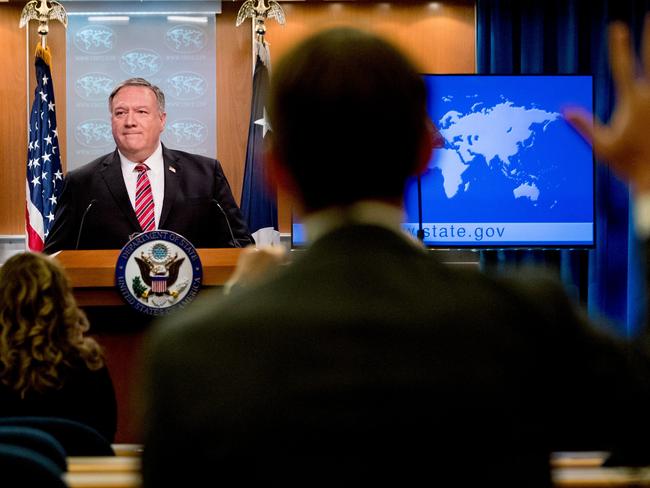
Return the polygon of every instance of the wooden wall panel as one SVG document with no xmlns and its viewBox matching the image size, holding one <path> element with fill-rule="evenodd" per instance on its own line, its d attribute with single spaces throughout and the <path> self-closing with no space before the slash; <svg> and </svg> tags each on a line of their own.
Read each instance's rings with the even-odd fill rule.
<svg viewBox="0 0 650 488">
<path fill-rule="evenodd" d="M 340 2 L 326 3 L 283 2 L 288 22 L 283 27 L 272 20 L 268 22 L 266 39 L 271 43 L 271 59 L 276 59 L 306 36 L 321 30 L 337 26 L 351 26 L 374 32 L 385 37 L 401 48 L 423 72 L 440 73 L 470 73 L 475 71 L 474 1 L 445 2 L 345 3 Z"/>
<path fill-rule="evenodd" d="M 269 20 L 267 38 L 270 43 L 272 58 L 276 59 L 304 37 L 321 29 L 338 25 L 350 25 L 377 32 L 389 38 L 407 52 L 423 72 L 473 72 L 475 59 L 474 22 L 474 8 L 472 0 L 453 0 L 445 2 L 281 2 L 287 13 L 287 25 L 281 26 Z M 24 234 L 24 179 L 27 133 L 27 104 L 31 102 L 34 84 L 33 51 L 37 38 L 34 25 L 30 26 L 30 47 L 26 46 L 24 30 L 18 28 L 18 20 L 24 1 L 12 0 L 6 4 L 0 4 L 0 33 L 7 69 L 0 71 L 0 108 L 5 115 L 0 121 L 0 234 Z M 245 157 L 252 79 L 251 39 L 250 20 L 239 28 L 235 28 L 235 18 L 241 2 L 224 1 L 216 22 L 217 48 L 217 152 L 236 199 L 240 198 Z M 65 30 L 57 23 L 51 23 L 48 43 L 53 53 L 53 72 L 61 150 L 65 156 L 66 95 L 65 84 Z M 283 232 L 290 231 L 290 209 L 286 197 L 279 196 L 280 226 Z M 29 56 L 29 80 L 25 61 Z"/>
<path fill-rule="evenodd" d="M 0 235 L 12 235 L 24 233 L 25 213 L 25 167 L 27 151 L 27 100 L 26 35 L 24 29 L 19 29 L 18 24 L 23 4 L 10 4 L 0 4 L 0 44 L 2 48 L 3 68 L 0 72 L 0 141 Z"/>
<path fill-rule="evenodd" d="M 236 15 L 241 3 L 222 2 L 222 14 L 217 16 L 216 27 L 217 57 L 216 63 L 217 67 L 217 156 L 221 163 L 232 189 L 236 202 L 240 201 L 246 152 L 252 85 L 252 42 L 250 23 L 235 27 Z"/>
</svg>

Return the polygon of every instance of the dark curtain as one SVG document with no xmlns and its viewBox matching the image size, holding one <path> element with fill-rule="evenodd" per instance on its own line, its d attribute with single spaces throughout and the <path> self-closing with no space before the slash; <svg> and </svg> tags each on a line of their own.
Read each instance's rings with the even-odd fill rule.
<svg viewBox="0 0 650 488">
<path fill-rule="evenodd" d="M 644 16 L 650 1 L 618 0 L 477 0 L 477 72 L 482 73 L 505 74 L 594 74 L 595 111 L 601 120 L 609 120 L 614 98 L 607 53 L 607 24 L 614 19 L 624 20 L 632 29 L 638 44 Z M 532 263 L 553 267 L 561 277 L 571 295 L 585 304 L 593 317 L 606 317 L 621 335 L 630 336 L 637 331 L 645 310 L 639 246 L 634 233 L 628 188 L 603 164 L 597 164 L 595 182 L 596 206 L 596 245 L 593 250 L 531 251 L 483 251 L 481 260 L 484 267 L 492 270 Z"/>
</svg>

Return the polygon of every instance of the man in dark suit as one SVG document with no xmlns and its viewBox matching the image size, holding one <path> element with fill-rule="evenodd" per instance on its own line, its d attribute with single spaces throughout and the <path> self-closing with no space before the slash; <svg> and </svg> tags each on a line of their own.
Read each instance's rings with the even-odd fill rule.
<svg viewBox="0 0 650 488">
<path fill-rule="evenodd" d="M 164 128 L 166 115 L 164 94 L 160 89 L 140 77 L 124 81 L 115 88 L 109 98 L 113 136 L 117 147 L 115 151 L 67 174 L 56 212 L 54 224 L 45 242 L 45 252 L 50 253 L 63 249 L 120 249 L 133 235 L 145 230 L 164 229 L 179 233 L 192 242 L 195 247 L 241 247 L 253 242 L 219 162 L 214 159 L 166 148 L 160 143 L 160 135 Z M 140 193 L 150 194 L 151 198 L 142 203 L 144 211 L 136 212 Z M 146 190 L 141 191 L 145 174 Z"/>
<path fill-rule="evenodd" d="M 158 325 L 149 347 L 146 385 L 144 487 L 189 485 L 205 476 L 214 485 L 278 484 L 284 486 L 550 486 L 549 453 L 556 449 L 608 449 L 648 442 L 647 409 L 650 405 L 650 361 L 645 349 L 628 346 L 593 328 L 552 279 L 519 280 L 490 277 L 473 270 L 454 269 L 442 263 L 401 231 L 401 199 L 406 178 L 424 169 L 435 141 L 425 108 L 425 88 L 416 70 L 396 49 L 375 36 L 344 28 L 320 33 L 297 46 L 274 69 L 269 110 L 274 133 L 269 161 L 281 186 L 292 195 L 301 208 L 311 246 L 292 263 L 254 285 L 235 290 L 223 300 L 206 300 Z M 262 251 L 248 252 L 253 261 Z"/>
</svg>

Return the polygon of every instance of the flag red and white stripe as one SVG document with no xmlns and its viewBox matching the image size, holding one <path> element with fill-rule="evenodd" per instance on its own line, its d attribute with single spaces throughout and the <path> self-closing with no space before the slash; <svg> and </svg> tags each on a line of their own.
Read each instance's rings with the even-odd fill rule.
<svg viewBox="0 0 650 488">
<path fill-rule="evenodd" d="M 36 49 L 35 58 L 36 78 L 37 84 L 30 114 L 26 180 L 26 226 L 27 248 L 32 251 L 42 251 L 46 239 L 54 219 L 55 208 L 63 186 L 63 176 L 59 151 L 53 84 L 51 78 L 51 58 L 49 47 L 44 48 L 39 44 Z"/>
</svg>

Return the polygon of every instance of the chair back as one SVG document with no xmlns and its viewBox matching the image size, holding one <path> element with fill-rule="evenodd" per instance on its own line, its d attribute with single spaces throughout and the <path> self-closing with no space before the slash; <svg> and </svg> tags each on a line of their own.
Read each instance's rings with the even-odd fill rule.
<svg viewBox="0 0 650 488">
<path fill-rule="evenodd" d="M 30 487 L 49 488 L 68 488 L 62 477 L 64 472 L 54 463 L 44 456 L 32 450 L 17 446 L 4 444 L 0 444 L 0 469 L 2 486 L 8 488 Z"/>
<path fill-rule="evenodd" d="M 100 433 L 93 428 L 79 422 L 64 418 L 52 417 L 24 416 L 26 417 L 8 417 L 0 418 L 0 426 L 14 426 L 29 427 L 44 431 L 54 437 L 62 446 L 67 456 L 114 456 L 115 454 L 109 441 L 104 438 Z"/>
<path fill-rule="evenodd" d="M 62 445 L 50 433 L 30 427 L 14 426 L 0 426 L 0 444 L 12 445 L 29 449 L 44 456 L 55 464 L 63 471 L 67 471 L 67 464 L 66 453 Z"/>
</svg>

